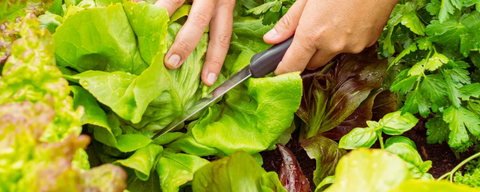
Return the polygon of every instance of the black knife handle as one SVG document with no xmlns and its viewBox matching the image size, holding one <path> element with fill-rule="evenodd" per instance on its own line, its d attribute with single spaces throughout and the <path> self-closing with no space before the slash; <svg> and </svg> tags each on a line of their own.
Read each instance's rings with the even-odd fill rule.
<svg viewBox="0 0 480 192">
<path fill-rule="evenodd" d="M 293 36 L 291 37 L 285 41 L 279 44 L 275 45 L 267 50 L 257 54 L 252 57 L 250 64 L 250 70 L 252 74 L 252 76 L 256 78 L 263 77 L 274 71 L 283 58 L 285 54 L 285 53 L 290 46 L 293 40 Z"/>
</svg>

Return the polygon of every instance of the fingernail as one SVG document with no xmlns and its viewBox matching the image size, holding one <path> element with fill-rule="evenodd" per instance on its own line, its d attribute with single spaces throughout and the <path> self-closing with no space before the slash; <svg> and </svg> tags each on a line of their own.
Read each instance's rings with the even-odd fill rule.
<svg viewBox="0 0 480 192">
<path fill-rule="evenodd" d="M 217 78 L 217 75 L 214 73 L 209 73 L 207 76 L 207 82 L 212 85 L 213 84 L 214 84 Z"/>
<path fill-rule="evenodd" d="M 278 32 L 274 29 L 270 30 L 269 32 L 267 32 L 265 36 L 270 39 L 274 39 L 278 36 Z"/>
<path fill-rule="evenodd" d="M 173 56 L 172 54 L 168 60 L 168 64 L 173 67 L 177 67 L 180 63 L 180 56 L 176 54 L 173 54 Z"/>
</svg>

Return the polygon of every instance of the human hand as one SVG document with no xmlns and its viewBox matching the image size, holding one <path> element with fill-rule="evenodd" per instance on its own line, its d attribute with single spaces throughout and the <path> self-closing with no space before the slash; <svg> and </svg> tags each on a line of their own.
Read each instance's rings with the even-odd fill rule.
<svg viewBox="0 0 480 192">
<path fill-rule="evenodd" d="M 188 19 L 177 35 L 173 44 L 165 56 L 164 62 L 167 68 L 174 69 L 180 67 L 185 60 L 196 47 L 210 22 L 209 34 L 210 39 L 206 55 L 206 60 L 202 70 L 201 80 L 208 86 L 212 85 L 216 80 L 223 64 L 229 48 L 233 25 L 233 13 L 235 5 L 235 0 L 194 0 Z M 166 8 L 170 16 L 181 6 L 184 4 L 185 0 L 158 0 L 155 5 Z"/>
<path fill-rule="evenodd" d="M 277 44 L 285 40 L 294 35 L 294 40 L 274 73 L 277 75 L 295 71 L 303 71 L 305 68 L 311 70 L 318 68 L 324 65 L 334 57 L 340 53 L 360 53 L 364 48 L 372 46 L 378 39 L 383 29 L 389 18 L 390 14 L 398 0 L 297 0 L 271 31 L 264 35 L 265 42 L 271 44 Z"/>
</svg>

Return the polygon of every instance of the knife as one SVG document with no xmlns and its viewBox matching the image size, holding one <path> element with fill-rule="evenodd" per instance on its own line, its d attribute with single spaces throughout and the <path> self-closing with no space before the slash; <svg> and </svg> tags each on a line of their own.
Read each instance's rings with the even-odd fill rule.
<svg viewBox="0 0 480 192">
<path fill-rule="evenodd" d="M 196 114 L 204 109 L 227 92 L 243 82 L 250 77 L 259 78 L 264 77 L 275 70 L 293 41 L 293 36 L 281 43 L 273 46 L 267 50 L 257 54 L 253 56 L 251 60 L 249 65 L 245 67 L 220 85 L 211 92 L 189 108 L 181 115 L 177 117 L 169 124 L 165 128 L 161 130 L 152 137 L 152 141 L 153 140 L 167 133 L 181 125 L 184 122 Z"/>
</svg>

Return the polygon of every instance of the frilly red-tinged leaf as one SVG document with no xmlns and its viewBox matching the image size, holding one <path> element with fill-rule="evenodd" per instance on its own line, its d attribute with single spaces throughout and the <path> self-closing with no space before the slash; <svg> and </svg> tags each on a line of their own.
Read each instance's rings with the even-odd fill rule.
<svg viewBox="0 0 480 192">
<path fill-rule="evenodd" d="M 40 102 L 46 103 L 52 101 L 55 112 L 55 119 L 42 136 L 43 141 L 58 141 L 72 133 L 79 135 L 81 131 L 80 117 L 82 116 L 83 108 L 73 109 L 73 101 L 69 94 L 70 92 L 67 80 L 62 77 L 62 73 L 55 65 L 54 45 L 52 35 L 45 29 L 39 27 L 39 22 L 34 14 L 27 14 L 18 24 L 18 39 L 14 40 L 11 46 L 11 53 L 3 67 L 2 76 L 0 80 L 0 104 L 22 102 L 27 100 L 33 103 Z"/>
<path fill-rule="evenodd" d="M 36 15 L 42 14 L 50 8 L 54 1 L 52 0 L 4 0 L 0 1 L 0 23 L 7 21 L 12 21 L 29 13 L 33 13 Z"/>
<path fill-rule="evenodd" d="M 303 173 L 300 166 L 293 153 L 287 148 L 281 144 L 277 144 L 278 150 L 279 150 L 283 160 L 282 161 L 279 177 L 282 184 L 287 191 L 292 192 L 308 192 L 310 188 L 309 181 Z"/>
<path fill-rule="evenodd" d="M 372 89 L 381 87 L 387 66 L 387 61 L 377 59 L 377 47 L 371 47 L 358 54 L 345 54 L 338 57 L 317 72 L 308 71 L 302 76 L 308 80 L 304 85 L 310 87 L 304 87 L 304 94 L 302 104 L 296 114 L 308 125 L 302 132 L 301 138 L 309 138 L 321 133 L 326 132 L 336 127 L 354 112 L 357 108 L 368 96 Z"/>
<path fill-rule="evenodd" d="M 2 133 L 0 136 L 0 146 L 5 149 L 8 145 L 1 145 L 4 144 L 14 144 L 12 143 L 4 143 L 3 141 L 14 139 L 17 134 L 25 135 L 26 139 L 31 138 L 36 142 L 38 142 L 38 140 L 44 131 L 47 127 L 53 120 L 55 116 L 55 112 L 52 107 L 44 104 L 39 103 L 33 104 L 27 101 L 24 102 L 4 105 L 0 105 L 0 133 Z"/>
<path fill-rule="evenodd" d="M 363 105 L 358 108 L 346 119 L 339 125 L 335 128 L 329 131 L 322 133 L 322 135 L 333 140 L 339 140 L 344 135 L 348 133 L 353 129 L 357 127 L 367 127 L 366 120 L 378 120 L 388 113 L 393 112 L 397 110 L 396 96 L 397 95 L 387 90 L 381 90 L 370 97 Z"/>
<path fill-rule="evenodd" d="M 92 191 L 113 192 L 122 192 L 126 187 L 126 183 L 127 175 L 125 171 L 121 168 L 112 164 L 104 164 L 94 168 L 88 171 L 81 176 L 83 181 L 84 191 Z"/>
<path fill-rule="evenodd" d="M 316 160 L 316 169 L 314 172 L 313 180 L 316 186 L 327 176 L 334 175 L 336 166 L 341 157 L 346 154 L 346 150 L 338 148 L 338 144 L 334 141 L 328 138 L 321 136 L 317 136 L 307 139 L 301 140 L 300 144 L 305 150 L 310 158 Z"/>
</svg>

